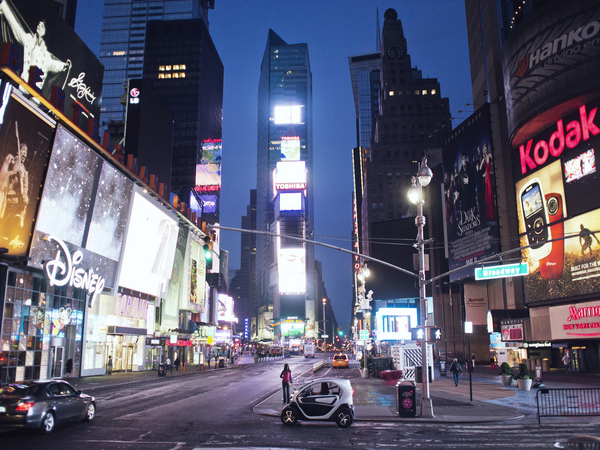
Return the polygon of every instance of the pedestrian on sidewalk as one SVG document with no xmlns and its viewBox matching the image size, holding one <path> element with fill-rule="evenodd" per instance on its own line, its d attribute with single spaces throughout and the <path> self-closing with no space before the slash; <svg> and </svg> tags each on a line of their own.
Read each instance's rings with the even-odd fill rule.
<svg viewBox="0 0 600 450">
<path fill-rule="evenodd" d="M 282 378 L 283 398 L 283 403 L 287 405 L 290 401 L 290 385 L 292 381 L 291 371 L 287 362 L 284 366 L 283 370 L 280 375 L 280 378 Z"/>
<path fill-rule="evenodd" d="M 69 378 L 72 376 L 73 366 L 73 359 L 71 358 L 69 358 L 66 364 L 66 377 Z"/>
<path fill-rule="evenodd" d="M 178 373 L 180 371 L 180 367 L 181 361 L 179 357 L 180 356 L 177 356 L 174 362 L 175 368 Z"/>
<path fill-rule="evenodd" d="M 570 371 L 570 357 L 568 353 L 566 351 L 562 359 L 565 368 L 565 372 L 567 375 Z"/>
<path fill-rule="evenodd" d="M 171 369 L 171 375 L 172 373 L 172 368 L 171 361 L 169 357 L 167 357 L 165 363 L 167 367 L 167 370 Z M 165 372 L 166 374 L 166 371 Z"/>
<path fill-rule="evenodd" d="M 452 364 L 450 368 L 450 372 L 453 373 L 454 378 L 455 386 L 458 386 L 459 378 L 460 374 L 462 373 L 462 369 L 460 365 L 457 361 L 457 358 L 454 358 Z"/>
<path fill-rule="evenodd" d="M 107 364 L 107 372 L 110 376 L 112 374 L 113 364 L 112 356 L 109 356 Z"/>
<path fill-rule="evenodd" d="M 496 360 L 495 356 L 492 356 L 490 360 L 490 371 L 494 372 L 495 374 L 496 366 Z"/>
</svg>

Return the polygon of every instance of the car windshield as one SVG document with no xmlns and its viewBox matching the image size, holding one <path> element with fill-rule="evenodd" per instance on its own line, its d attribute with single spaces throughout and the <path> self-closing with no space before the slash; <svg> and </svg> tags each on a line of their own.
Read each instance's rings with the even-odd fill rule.
<svg viewBox="0 0 600 450">
<path fill-rule="evenodd" d="M 8 385 L 0 388 L 0 396 L 12 396 L 23 397 L 34 396 L 38 394 L 42 386 L 36 384 L 34 385 Z"/>
<path fill-rule="evenodd" d="M 339 360 L 345 360 L 346 358 L 346 356 L 344 355 L 338 355 L 334 356 L 334 359 Z"/>
</svg>

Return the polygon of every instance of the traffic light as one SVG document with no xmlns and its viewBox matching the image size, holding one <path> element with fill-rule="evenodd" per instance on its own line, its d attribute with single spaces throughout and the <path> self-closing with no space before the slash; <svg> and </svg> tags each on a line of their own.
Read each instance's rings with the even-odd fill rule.
<svg viewBox="0 0 600 450">
<path fill-rule="evenodd" d="M 204 244 L 203 248 L 205 261 L 206 263 L 206 267 L 207 271 L 212 269 L 213 257 L 213 243 L 210 237 L 206 236 L 204 239 L 205 244 Z"/>
</svg>

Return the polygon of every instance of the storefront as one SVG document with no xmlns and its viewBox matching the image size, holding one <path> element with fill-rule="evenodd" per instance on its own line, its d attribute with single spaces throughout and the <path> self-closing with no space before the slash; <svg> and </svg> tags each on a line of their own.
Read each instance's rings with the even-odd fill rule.
<svg viewBox="0 0 600 450">
<path fill-rule="evenodd" d="M 78 376 L 80 372 L 85 291 L 68 286 L 57 287 L 50 286 L 41 274 L 13 269 L 7 269 L 5 265 L 0 275 L 0 282 L 5 291 L 1 343 L 2 384 L 37 379 L 59 378 L 66 375 L 65 366 L 70 358 L 73 362 L 73 375 Z"/>
<path fill-rule="evenodd" d="M 164 360 L 163 356 L 164 350 L 166 346 L 166 338 L 154 337 L 147 337 L 145 344 L 145 351 L 144 370 L 157 370 L 159 366 Z"/>
</svg>

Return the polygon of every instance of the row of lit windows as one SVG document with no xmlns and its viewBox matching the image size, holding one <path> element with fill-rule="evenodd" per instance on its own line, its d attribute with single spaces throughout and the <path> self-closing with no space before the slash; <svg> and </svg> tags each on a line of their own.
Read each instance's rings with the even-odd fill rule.
<svg viewBox="0 0 600 450">
<path fill-rule="evenodd" d="M 159 71 L 168 71 L 175 70 L 173 71 L 182 70 L 186 70 L 186 65 L 184 64 L 180 64 L 178 65 L 160 65 L 159 67 Z"/>
<path fill-rule="evenodd" d="M 426 89 L 420 90 L 422 89 L 418 89 L 414 90 L 414 95 L 422 95 L 424 96 L 429 94 L 431 95 L 435 95 L 437 91 L 435 90 L 437 89 L 432 89 L 429 91 Z M 400 90 L 400 91 L 389 91 L 389 97 L 393 96 L 397 93 L 397 95 L 403 95 L 405 91 L 406 96 L 407 95 L 411 95 L 412 90 L 408 90 L 404 91 Z"/>
<path fill-rule="evenodd" d="M 176 72 L 174 73 L 159 73 L 158 76 L 159 79 L 181 78 L 185 78 L 185 72 Z"/>
</svg>

